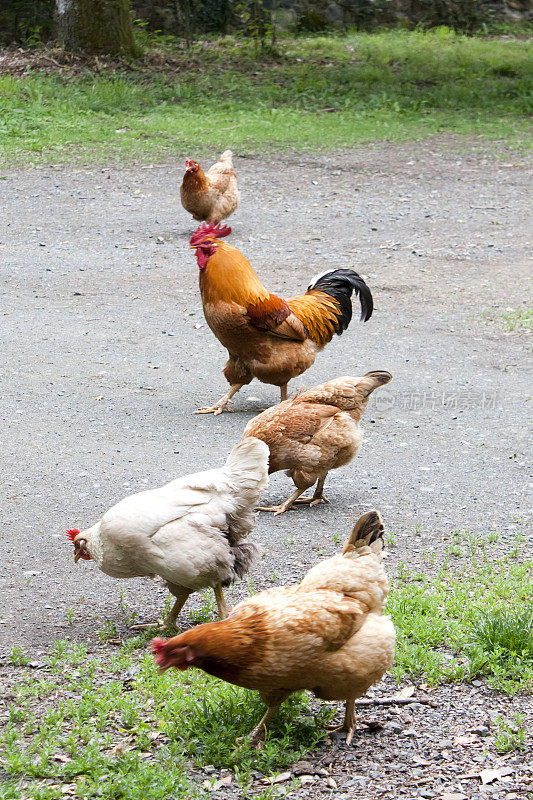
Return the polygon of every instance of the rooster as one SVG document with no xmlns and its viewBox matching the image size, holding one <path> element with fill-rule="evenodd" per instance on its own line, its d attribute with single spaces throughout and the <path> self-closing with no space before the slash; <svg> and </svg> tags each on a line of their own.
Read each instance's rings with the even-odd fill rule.
<svg viewBox="0 0 533 800">
<path fill-rule="evenodd" d="M 332 338 L 335 333 L 339 335 L 348 327 L 352 316 L 351 296 L 354 291 L 360 298 L 362 321 L 368 321 L 373 311 L 372 295 L 365 281 L 352 269 L 331 269 L 313 278 L 305 294 L 286 300 L 271 293 L 263 287 L 247 259 L 235 248 L 220 240 L 232 231 L 228 226 L 202 225 L 190 238 L 190 247 L 195 250 L 200 273 L 200 287 L 205 318 L 210 328 L 229 353 L 229 359 L 223 372 L 231 388 L 214 406 L 200 409 L 197 413 L 222 413 L 235 393 L 254 378 L 281 387 L 281 401 L 287 400 L 287 383 L 308 369 L 314 362 L 316 355 Z"/>
<path fill-rule="evenodd" d="M 213 587 L 220 617 L 224 619 L 228 614 L 222 588 L 246 574 L 257 555 L 258 546 L 243 541 L 253 528 L 255 507 L 261 489 L 268 483 L 267 472 L 268 447 L 262 442 L 251 438 L 233 448 L 224 467 L 181 477 L 161 487 L 128 496 L 105 513 L 99 522 L 82 532 L 75 528 L 67 531 L 67 537 L 73 542 L 75 551 L 74 560 L 93 560 L 104 573 L 116 578 L 127 578 L 160 575 L 176 599 L 165 624 L 173 624 L 191 592 Z"/>
<path fill-rule="evenodd" d="M 154 639 L 151 646 L 161 671 L 174 667 L 182 671 L 193 666 L 235 685 L 257 690 L 269 709 L 249 737 L 250 743 L 255 746 L 264 738 L 266 726 L 284 700 L 294 692 L 307 689 L 323 700 L 346 700 L 343 729 L 347 734 L 347 744 L 351 742 L 355 727 L 355 701 L 391 667 L 394 655 L 395 631 L 391 620 L 383 614 L 388 588 L 387 578 L 382 565 L 383 525 L 378 511 L 370 511 L 359 519 L 345 544 L 343 552 L 313 567 L 298 586 L 268 589 L 239 603 L 225 621 L 201 625 L 168 640 Z"/>
<path fill-rule="evenodd" d="M 362 438 L 359 421 L 366 408 L 370 396 L 376 388 L 389 382 L 393 378 L 387 371 L 372 371 L 361 377 L 343 377 L 332 380 L 306 391 L 263 412 L 249 422 L 244 431 L 243 438 L 250 436 L 260 439 L 268 445 L 270 453 L 269 464 L 269 474 L 285 469 L 297 488 L 288 500 L 279 506 L 259 507 L 260 511 L 274 511 L 276 515 L 283 513 L 296 503 L 307 503 L 314 505 L 322 501 L 328 502 L 323 493 L 324 482 L 329 471 L 349 463 L 358 451 Z M 316 481 L 317 485 L 312 498 L 300 498 L 304 491 L 312 486 Z"/>
<path fill-rule="evenodd" d="M 186 169 L 180 191 L 182 205 L 197 221 L 208 221 L 217 224 L 223 219 L 229 217 L 238 207 L 240 200 L 240 193 L 237 188 L 237 179 L 232 160 L 232 154 L 231 150 L 226 150 L 215 164 L 205 173 L 199 164 L 189 158 L 186 159 Z"/>
</svg>

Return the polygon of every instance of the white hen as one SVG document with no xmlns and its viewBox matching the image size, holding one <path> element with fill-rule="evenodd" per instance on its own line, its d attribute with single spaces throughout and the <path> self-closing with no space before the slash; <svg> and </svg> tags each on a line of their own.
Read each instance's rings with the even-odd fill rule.
<svg viewBox="0 0 533 800">
<path fill-rule="evenodd" d="M 229 615 L 222 589 L 247 573 L 257 554 L 258 546 L 243 541 L 253 528 L 255 507 L 261 490 L 267 483 L 268 447 L 259 439 L 249 438 L 232 449 L 224 467 L 181 477 L 160 488 L 145 491 L 126 497 L 105 513 L 99 522 L 84 531 L 73 529 L 66 531 L 75 548 L 74 560 L 93 560 L 104 573 L 113 577 L 125 578 L 160 575 L 176 599 L 166 623 L 174 623 L 190 593 L 208 587 L 213 587 L 221 620 Z"/>
</svg>

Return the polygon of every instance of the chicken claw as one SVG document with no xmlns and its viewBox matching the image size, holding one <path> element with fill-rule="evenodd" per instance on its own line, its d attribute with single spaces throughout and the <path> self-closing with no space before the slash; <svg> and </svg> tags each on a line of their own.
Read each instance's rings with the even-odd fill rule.
<svg viewBox="0 0 533 800">
<path fill-rule="evenodd" d="M 195 412 L 197 414 L 202 414 L 213 413 L 215 416 L 220 414 L 225 410 L 229 411 L 233 410 L 228 407 L 229 402 L 234 395 L 241 389 L 244 384 L 232 384 L 230 388 L 219 400 L 213 407 L 203 407 Z"/>
<path fill-rule="evenodd" d="M 259 751 L 263 750 L 264 746 L 264 731 L 262 736 L 260 732 L 256 735 L 251 734 L 239 737 L 235 740 L 237 746 L 242 746 L 247 745 L 251 748 Z"/>
<path fill-rule="evenodd" d="M 165 630 L 167 626 L 165 621 L 161 619 L 158 619 L 151 622 L 140 623 L 136 623 L 127 628 L 132 631 L 137 631 L 148 630 L 152 628 L 157 628 L 161 630 Z"/>
<path fill-rule="evenodd" d="M 295 502 L 305 490 L 303 489 L 298 489 L 282 504 L 277 506 L 265 507 L 257 507 L 256 510 L 261 511 L 273 511 L 275 516 L 283 513 L 290 509 Z"/>
<path fill-rule="evenodd" d="M 313 496 L 312 498 L 300 498 L 295 500 L 293 504 L 306 504 L 308 503 L 310 507 L 317 505 L 323 502 L 330 505 L 330 501 L 323 495 L 317 497 Z"/>
<path fill-rule="evenodd" d="M 355 698 L 350 698 L 346 701 L 345 718 L 342 725 L 330 725 L 326 726 L 326 730 L 333 732 L 337 731 L 338 732 L 342 731 L 347 733 L 346 740 L 346 744 L 350 745 L 352 741 L 356 726 L 355 705 Z"/>
<path fill-rule="evenodd" d="M 263 749 L 264 741 L 268 724 L 275 715 L 280 707 L 280 702 L 268 707 L 266 712 L 256 727 L 246 736 L 240 737 L 236 740 L 238 745 L 248 743 L 250 747 L 259 750 Z"/>
<path fill-rule="evenodd" d="M 259 507 L 255 510 L 262 511 L 273 511 L 275 516 L 284 513 L 294 505 L 297 504 L 309 504 L 311 507 L 322 502 L 329 504 L 329 500 L 324 496 L 322 492 L 325 479 L 320 479 L 312 498 L 301 498 L 300 496 L 305 490 L 297 489 L 283 504 L 269 507 Z"/>
<path fill-rule="evenodd" d="M 290 508 L 292 504 L 288 505 L 285 503 L 281 505 L 272 506 L 268 507 L 256 507 L 256 511 L 270 512 L 274 512 L 274 516 L 280 515 L 286 511 Z"/>
<path fill-rule="evenodd" d="M 223 410 L 224 411 L 232 412 L 233 410 L 227 404 L 223 405 L 217 405 L 210 407 L 203 407 L 199 409 L 194 412 L 196 414 L 205 414 L 212 413 L 216 416 L 222 414 Z"/>
</svg>

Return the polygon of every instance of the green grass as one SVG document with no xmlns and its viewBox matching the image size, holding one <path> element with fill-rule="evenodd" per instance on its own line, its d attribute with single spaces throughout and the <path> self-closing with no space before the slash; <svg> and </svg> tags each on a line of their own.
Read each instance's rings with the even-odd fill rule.
<svg viewBox="0 0 533 800">
<path fill-rule="evenodd" d="M 497 722 L 497 731 L 495 737 L 495 746 L 499 753 L 506 753 L 517 750 L 521 751 L 526 749 L 526 731 L 524 725 L 525 715 L 516 712 L 511 720 L 506 720 L 500 716 Z"/>
<path fill-rule="evenodd" d="M 448 549 L 448 557 L 434 578 L 402 568 L 395 582 L 387 608 L 393 619 L 398 633 L 398 644 L 394 673 L 398 679 L 420 677 L 434 685 L 449 681 L 469 681 L 475 678 L 484 678 L 493 688 L 511 695 L 521 692 L 531 692 L 533 684 L 533 600 L 532 561 L 519 562 L 520 542 L 512 548 L 506 557 L 496 558 L 489 539 L 479 541 L 463 532 L 458 532 Z"/>
<path fill-rule="evenodd" d="M 498 324 L 505 330 L 511 332 L 531 332 L 533 329 L 533 309 L 529 308 L 519 309 L 514 309 L 510 308 L 503 312 L 498 312 L 494 307 L 483 312 L 483 318 L 487 321 Z"/>
<path fill-rule="evenodd" d="M 22 78 L 0 77 L 0 159 L 6 164 L 22 158 L 31 163 L 111 158 L 147 159 L 231 147 L 242 154 L 291 147 L 319 150 L 338 148 L 376 140 L 402 141 L 444 133 L 480 135 L 524 148 L 529 142 L 533 59 L 529 42 L 510 38 L 465 37 L 442 28 L 428 32 L 388 31 L 375 34 L 356 33 L 281 40 L 279 53 L 259 52 L 248 42 L 229 37 L 196 45 L 187 52 L 167 44 L 163 58 L 172 58 L 172 69 L 148 70 L 140 63 L 136 72 L 44 76 L 34 71 Z"/>
<path fill-rule="evenodd" d="M 160 800 L 165 797 L 187 800 L 210 795 L 187 778 L 187 764 L 202 765 L 211 764 L 231 768 L 245 797 L 268 798 L 269 791 L 248 795 L 246 791 L 252 768 L 270 776 L 285 765 L 294 762 L 324 738 L 323 722 L 331 717 L 331 710 L 325 707 L 318 716 L 311 713 L 305 697 L 296 694 L 283 707 L 261 754 L 244 745 L 237 747 L 234 739 L 247 733 L 265 710 L 256 693 L 248 692 L 193 671 L 183 675 L 173 671 L 159 676 L 152 657 L 145 649 L 147 636 L 127 640 L 117 653 L 88 654 L 85 648 L 65 641 L 56 643 L 42 670 L 23 673 L 13 689 L 15 699 L 10 706 L 9 717 L 0 736 L 0 799 L 25 798 L 40 800 L 62 798 L 65 785 L 79 799 L 97 796 L 109 800 Z"/>
</svg>

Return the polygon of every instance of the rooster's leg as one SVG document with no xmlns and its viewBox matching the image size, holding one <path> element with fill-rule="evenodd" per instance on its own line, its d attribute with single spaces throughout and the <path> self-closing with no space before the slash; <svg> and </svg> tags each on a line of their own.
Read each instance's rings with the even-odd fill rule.
<svg viewBox="0 0 533 800">
<path fill-rule="evenodd" d="M 309 503 L 310 507 L 316 505 L 322 502 L 329 504 L 329 500 L 323 495 L 323 490 L 326 476 L 318 480 L 316 488 L 312 498 L 302 498 L 298 499 L 294 502 L 298 504 L 302 504 Z"/>
<path fill-rule="evenodd" d="M 282 504 L 277 506 L 265 507 L 257 507 L 257 511 L 273 511 L 275 516 L 283 513 L 290 509 L 292 505 L 296 502 L 298 502 L 297 498 L 306 490 L 304 489 L 298 489 Z"/>
<path fill-rule="evenodd" d="M 223 590 L 221 584 L 216 584 L 213 588 L 218 609 L 220 620 L 225 620 L 229 615 L 229 610 L 224 597 Z"/>
<path fill-rule="evenodd" d="M 342 725 L 338 726 L 335 725 L 327 726 L 327 729 L 331 731 L 342 731 L 347 733 L 346 744 L 351 744 L 356 726 L 355 705 L 355 698 L 352 697 L 347 699 L 346 704 L 344 721 Z"/>
<path fill-rule="evenodd" d="M 175 589 L 172 593 L 176 598 L 175 602 L 171 610 L 165 620 L 165 627 L 169 627 L 172 626 L 176 628 L 176 620 L 191 592 L 188 590 L 183 588 L 181 589 Z"/>
<path fill-rule="evenodd" d="M 203 414 L 212 413 L 215 415 L 219 415 L 225 410 L 229 411 L 228 404 L 232 397 L 241 389 L 244 384 L 232 384 L 230 388 L 214 406 L 210 407 L 203 407 L 195 412 L 197 414 Z"/>
<path fill-rule="evenodd" d="M 288 387 L 286 383 L 285 385 L 284 385 L 280 387 L 281 397 L 281 402 L 286 401 L 288 397 Z"/>
</svg>

